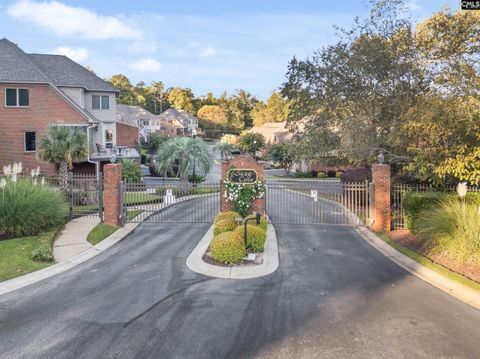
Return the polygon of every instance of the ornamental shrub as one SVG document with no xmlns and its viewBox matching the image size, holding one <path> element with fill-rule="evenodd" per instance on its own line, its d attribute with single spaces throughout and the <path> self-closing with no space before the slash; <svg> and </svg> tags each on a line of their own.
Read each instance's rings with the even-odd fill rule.
<svg viewBox="0 0 480 359">
<path fill-rule="evenodd" d="M 220 212 L 215 218 L 214 222 L 216 223 L 219 221 L 221 221 L 227 219 L 231 220 L 236 221 L 237 218 L 242 218 L 240 214 L 236 212 L 232 211 L 228 211 L 226 212 Z"/>
<path fill-rule="evenodd" d="M 266 239 L 266 231 L 259 226 L 247 224 L 247 249 L 248 249 L 254 252 L 263 252 Z M 244 226 L 239 226 L 235 231 L 244 241 Z"/>
<path fill-rule="evenodd" d="M 246 255 L 246 250 L 242 238 L 235 232 L 224 232 L 215 237 L 210 244 L 210 250 L 212 258 L 216 261 L 222 263 L 232 265 L 238 263 L 242 261 Z"/>
<path fill-rule="evenodd" d="M 4 188 L 0 188 L 0 236 L 7 238 L 19 237 L 36 235 L 42 232 L 65 223 L 66 219 L 67 207 L 66 198 L 63 192 L 41 184 L 30 178 L 18 178 L 15 182 L 7 178 Z"/>
<path fill-rule="evenodd" d="M 225 232 L 229 232 L 234 230 L 238 227 L 237 226 L 235 219 L 229 218 L 216 222 L 214 228 L 214 236 L 216 236 L 220 234 Z"/>
<path fill-rule="evenodd" d="M 324 172 L 322 171 L 318 171 L 316 177 L 319 178 L 326 178 L 327 176 L 328 175 Z"/>
<path fill-rule="evenodd" d="M 468 263 L 480 264 L 480 214 L 478 204 L 471 204 L 464 202 L 457 197 L 450 195 L 437 203 L 437 205 L 421 213 L 416 222 L 416 228 L 426 239 L 427 248 L 434 252 L 447 256 L 463 263 L 470 262 Z"/>
<path fill-rule="evenodd" d="M 341 181 L 344 182 L 363 182 L 367 180 L 371 181 L 372 178 L 371 174 L 371 170 L 367 168 L 356 168 L 354 169 L 350 169 L 345 171 L 341 177 Z"/>
<path fill-rule="evenodd" d="M 404 211 L 404 219 L 406 227 L 413 233 L 417 233 L 417 221 L 421 213 L 429 210 L 438 205 L 442 199 L 444 199 L 446 195 L 445 193 L 432 191 L 423 192 L 407 191 L 404 195 L 402 200 L 402 204 Z"/>
<path fill-rule="evenodd" d="M 122 164 L 122 180 L 128 183 L 133 183 L 140 182 L 142 173 L 141 174 L 141 169 L 140 164 L 138 164 L 135 160 L 129 159 L 123 159 L 119 162 Z"/>
<path fill-rule="evenodd" d="M 337 171 L 335 177 L 337 178 L 341 178 L 343 176 L 344 172 L 342 171 Z"/>
</svg>

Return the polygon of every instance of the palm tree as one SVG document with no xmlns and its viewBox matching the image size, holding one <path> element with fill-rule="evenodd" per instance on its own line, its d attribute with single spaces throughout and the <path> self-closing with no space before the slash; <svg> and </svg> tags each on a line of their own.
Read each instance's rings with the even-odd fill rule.
<svg viewBox="0 0 480 359">
<path fill-rule="evenodd" d="M 48 134 L 40 140 L 40 144 L 38 154 L 39 158 L 54 164 L 59 175 L 62 187 L 66 189 L 68 178 L 68 171 L 73 168 L 73 162 L 85 159 L 87 155 L 87 137 L 85 131 L 78 127 L 57 126 L 53 125 L 48 128 Z"/>
<path fill-rule="evenodd" d="M 219 151 L 221 155 L 221 159 L 228 159 L 228 155 L 233 148 L 234 147 L 230 144 L 225 142 L 219 142 L 214 148 L 214 149 Z"/>
<path fill-rule="evenodd" d="M 208 150 L 208 146 L 200 138 L 176 137 L 167 141 L 159 148 L 157 159 L 157 168 L 159 172 L 166 173 L 172 168 L 174 164 L 178 164 L 177 176 L 185 183 L 188 179 L 188 174 L 196 168 L 204 175 L 209 171 L 211 164 L 212 158 Z"/>
</svg>

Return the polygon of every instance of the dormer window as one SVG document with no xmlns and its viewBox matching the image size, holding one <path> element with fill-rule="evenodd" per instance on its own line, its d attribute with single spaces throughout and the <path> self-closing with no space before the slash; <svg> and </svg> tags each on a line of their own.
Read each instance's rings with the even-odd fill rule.
<svg viewBox="0 0 480 359">
<path fill-rule="evenodd" d="M 100 109 L 104 110 L 108 110 L 109 108 L 109 96 L 92 95 L 92 109 L 95 110 L 100 110 Z"/>
<path fill-rule="evenodd" d="M 29 89 L 11 88 L 6 88 L 5 93 L 5 106 L 8 107 L 28 107 L 29 105 Z"/>
</svg>

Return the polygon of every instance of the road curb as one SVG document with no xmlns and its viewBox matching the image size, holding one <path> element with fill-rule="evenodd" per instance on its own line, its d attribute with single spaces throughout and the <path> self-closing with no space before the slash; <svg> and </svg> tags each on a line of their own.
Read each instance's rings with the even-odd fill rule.
<svg viewBox="0 0 480 359">
<path fill-rule="evenodd" d="M 273 273 L 278 267 L 279 263 L 278 246 L 276 233 L 272 224 L 267 223 L 267 239 L 265 245 L 263 263 L 257 266 L 234 267 L 225 267 L 209 264 L 203 261 L 203 256 L 213 238 L 213 233 L 214 225 L 212 225 L 192 252 L 187 258 L 186 265 L 192 271 L 203 275 L 217 278 L 232 279 L 248 279 L 260 277 Z"/>
<path fill-rule="evenodd" d="M 412 274 L 432 285 L 471 306 L 480 310 L 480 293 L 470 288 L 452 280 L 422 265 L 405 255 L 386 243 L 371 231 L 364 227 L 358 227 L 357 231 L 367 242 L 391 260 Z"/>
<path fill-rule="evenodd" d="M 67 261 L 55 264 L 46 268 L 5 281 L 0 283 L 0 295 L 2 295 L 41 281 L 66 271 L 98 255 L 120 241 L 134 230 L 140 223 L 129 223 L 125 226 L 120 228 L 98 244 L 89 248 L 82 252 L 68 259 Z"/>
</svg>

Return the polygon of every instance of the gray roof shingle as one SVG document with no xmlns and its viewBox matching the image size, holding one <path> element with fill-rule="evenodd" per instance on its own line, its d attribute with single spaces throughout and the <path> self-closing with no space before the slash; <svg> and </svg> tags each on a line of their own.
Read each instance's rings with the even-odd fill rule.
<svg viewBox="0 0 480 359">
<path fill-rule="evenodd" d="M 91 91 L 98 91 L 119 92 L 109 83 L 100 78 L 84 67 L 65 56 L 61 55 L 37 54 L 28 54 L 23 51 L 16 45 L 8 40 L 4 38 L 0 40 L 0 81 L 23 82 L 34 82 L 51 83 L 56 86 L 63 86 L 82 87 Z"/>
</svg>

